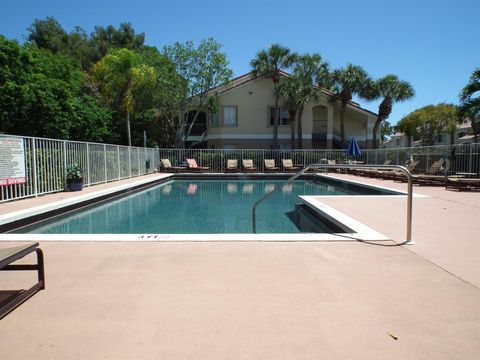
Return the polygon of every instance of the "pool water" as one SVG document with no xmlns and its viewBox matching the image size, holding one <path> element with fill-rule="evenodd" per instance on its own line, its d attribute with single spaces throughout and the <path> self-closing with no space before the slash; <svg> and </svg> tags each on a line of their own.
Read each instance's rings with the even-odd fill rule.
<svg viewBox="0 0 480 360">
<path fill-rule="evenodd" d="M 296 206 L 300 201 L 297 195 L 347 195 L 372 193 L 372 189 L 359 189 L 346 186 L 336 187 L 329 184 L 300 180 L 284 186 L 285 180 L 174 180 L 115 199 L 81 209 L 28 226 L 16 231 L 22 233 L 49 234 L 167 234 L 252 233 L 252 206 L 263 195 L 278 188 L 280 189 L 257 207 L 257 233 L 298 233 L 303 231 L 329 233 L 334 232 L 331 225 L 316 221 L 313 227 L 309 225 L 307 231 L 297 224 L 298 210 Z"/>
</svg>

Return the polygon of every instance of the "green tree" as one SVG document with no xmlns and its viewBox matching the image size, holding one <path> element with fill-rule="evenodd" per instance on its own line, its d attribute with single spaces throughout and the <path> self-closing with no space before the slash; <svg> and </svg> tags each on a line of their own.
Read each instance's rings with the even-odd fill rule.
<svg viewBox="0 0 480 360">
<path fill-rule="evenodd" d="M 470 77 L 469 81 L 465 87 L 461 91 L 459 96 L 460 100 L 459 111 L 459 120 L 462 121 L 464 117 L 468 117 L 471 122 L 472 127 L 475 139 L 476 144 L 478 139 L 478 135 L 480 132 L 480 122 L 478 119 L 480 116 L 480 68 L 476 68 Z"/>
<path fill-rule="evenodd" d="M 119 109 L 125 116 L 127 128 L 127 133 L 128 145 L 131 146 L 130 116 L 135 110 L 136 101 L 141 95 L 142 91 L 150 89 L 155 86 L 157 74 L 153 67 L 142 63 L 141 56 L 128 49 L 119 49 L 107 55 L 94 65 L 93 70 L 93 75 L 98 85 L 101 92 L 110 105 Z"/>
<path fill-rule="evenodd" d="M 30 42 L 34 43 L 38 48 L 47 49 L 54 53 L 61 52 L 68 46 L 68 35 L 58 21 L 52 17 L 48 17 L 44 20 L 36 19 L 28 28 L 29 34 L 27 38 Z"/>
<path fill-rule="evenodd" d="M 395 127 L 396 131 L 404 133 L 407 138 L 407 146 L 411 148 L 412 139 L 418 136 L 417 128 L 419 124 L 419 113 L 413 112 L 403 117 L 400 121 L 399 121 Z"/>
<path fill-rule="evenodd" d="M 110 51 L 113 49 L 118 49 L 123 48 L 136 51 L 141 49 L 144 45 L 145 35 L 144 33 L 137 34 L 130 23 L 121 23 L 119 27 L 115 28 L 112 24 L 105 27 L 99 26 L 95 26 L 90 38 L 89 43 L 94 50 L 94 62 L 96 62 L 105 56 Z"/>
<path fill-rule="evenodd" d="M 378 147 L 377 137 L 378 131 L 381 126 L 382 122 L 386 120 L 392 112 L 393 103 L 405 101 L 412 98 L 415 94 L 413 87 L 408 82 L 401 80 L 394 74 L 389 74 L 375 81 L 374 81 L 367 97 L 370 99 L 376 99 L 381 98 L 382 100 L 379 105 L 378 116 L 373 129 L 373 149 Z"/>
<path fill-rule="evenodd" d="M 320 90 L 319 87 L 329 87 L 330 78 L 329 67 L 328 63 L 323 60 L 320 54 L 315 53 L 313 54 L 304 54 L 296 57 L 294 64 L 294 70 L 293 74 L 301 80 L 298 83 L 299 87 L 298 96 L 298 111 L 297 128 L 298 148 L 303 149 L 303 138 L 302 119 L 305 104 L 318 98 Z"/>
<path fill-rule="evenodd" d="M 0 35 L 0 131 L 12 134 L 94 141 L 102 141 L 108 134 L 109 130 L 108 121 L 109 115 L 108 111 L 102 107 L 97 96 L 87 85 L 87 80 L 76 64 L 70 58 L 28 45 L 23 47 L 15 41 L 10 41 Z"/>
<path fill-rule="evenodd" d="M 434 145 L 436 137 L 443 133 L 449 133 L 452 140 L 456 130 L 457 114 L 457 108 L 451 104 L 441 103 L 437 105 L 429 105 L 416 110 L 400 120 L 397 125 L 397 129 L 405 133 L 410 139 L 412 136 L 416 139 L 421 140 L 422 144 L 427 146 Z M 412 144 L 409 140 L 409 146 Z"/>
<path fill-rule="evenodd" d="M 334 93 L 331 98 L 331 102 L 335 102 L 340 101 L 341 105 L 340 114 L 341 130 L 341 147 L 346 149 L 345 134 L 345 114 L 347 106 L 352 99 L 354 94 L 355 95 L 366 98 L 371 86 L 372 82 L 367 73 L 362 67 L 350 64 L 347 64 L 347 67 L 334 70 L 332 74 L 333 89 Z"/>
<path fill-rule="evenodd" d="M 72 32 L 67 33 L 56 19 L 52 17 L 48 17 L 44 19 L 36 19 L 28 29 L 29 33 L 27 38 L 29 42 L 42 49 L 47 49 L 53 52 L 69 56 L 80 64 L 82 69 L 90 71 L 93 65 L 107 54 L 110 50 L 124 48 L 137 51 L 143 48 L 145 35 L 142 33 L 136 34 L 134 29 L 130 23 L 123 23 L 117 28 L 111 25 L 105 27 L 99 26 L 95 26 L 94 30 L 89 36 L 85 30 L 77 26 Z"/>
<path fill-rule="evenodd" d="M 263 49 L 258 52 L 255 58 L 251 60 L 250 64 L 253 76 L 258 77 L 270 77 L 275 85 L 280 81 L 282 70 L 288 68 L 294 61 L 296 57 L 289 49 L 278 44 L 272 44 L 269 49 L 265 50 Z M 274 147 L 278 147 L 278 131 L 280 110 L 279 106 L 279 98 L 276 94 L 275 99 L 274 128 L 273 141 Z"/>
<path fill-rule="evenodd" d="M 181 78 L 171 77 L 166 80 L 174 83 L 175 95 L 174 100 L 178 100 L 177 106 L 177 111 L 180 115 L 176 117 L 177 122 L 174 127 L 175 135 L 174 147 L 184 147 L 186 139 L 188 138 L 200 112 L 208 105 L 209 98 L 217 95 L 216 88 L 224 84 L 230 80 L 232 76 L 232 72 L 228 67 L 229 62 L 225 53 L 221 52 L 222 45 L 212 38 L 208 38 L 201 41 L 197 48 L 191 40 L 184 43 L 175 43 L 169 46 L 165 46 L 162 53 L 168 58 L 175 67 L 176 74 Z M 186 116 L 187 109 L 195 111 L 193 119 Z"/>
</svg>

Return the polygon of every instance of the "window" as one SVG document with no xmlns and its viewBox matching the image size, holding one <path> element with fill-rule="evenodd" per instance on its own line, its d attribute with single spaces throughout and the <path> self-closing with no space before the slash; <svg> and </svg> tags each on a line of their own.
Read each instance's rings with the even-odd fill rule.
<svg viewBox="0 0 480 360">
<path fill-rule="evenodd" d="M 285 126 L 289 125 L 289 114 L 288 109 L 284 108 L 280 108 L 279 126 Z M 268 126 L 274 126 L 275 112 L 275 107 L 270 105 L 269 110 L 269 121 Z"/>
<path fill-rule="evenodd" d="M 223 126 L 226 127 L 236 127 L 237 125 L 237 106 L 224 106 L 222 107 L 223 117 Z"/>
<path fill-rule="evenodd" d="M 210 113 L 210 127 L 212 128 L 219 127 L 220 125 L 219 117 L 219 113 L 217 112 L 213 113 Z"/>
<path fill-rule="evenodd" d="M 443 141 L 443 135 L 442 134 L 438 134 L 437 138 L 437 142 L 442 143 Z"/>
<path fill-rule="evenodd" d="M 396 146 L 399 146 L 400 144 L 400 140 L 398 137 L 396 140 Z"/>
</svg>

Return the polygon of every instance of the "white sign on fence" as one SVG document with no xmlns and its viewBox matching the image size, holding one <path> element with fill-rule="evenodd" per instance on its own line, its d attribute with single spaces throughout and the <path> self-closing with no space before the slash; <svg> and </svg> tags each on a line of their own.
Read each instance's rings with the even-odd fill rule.
<svg viewBox="0 0 480 360">
<path fill-rule="evenodd" d="M 23 138 L 6 137 L 0 136 L 0 186 L 5 186 L 15 184 L 21 184 L 25 183 L 25 159 Z"/>
</svg>

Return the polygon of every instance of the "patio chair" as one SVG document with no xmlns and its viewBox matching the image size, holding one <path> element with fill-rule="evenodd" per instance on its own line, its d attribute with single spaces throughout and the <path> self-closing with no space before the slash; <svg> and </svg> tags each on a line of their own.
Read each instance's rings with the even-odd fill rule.
<svg viewBox="0 0 480 360">
<path fill-rule="evenodd" d="M 374 169 L 352 169 L 349 171 L 353 174 L 361 176 L 370 176 L 370 173 L 373 172 L 378 171 Z M 388 159 L 384 161 L 382 165 L 390 165 L 392 161 L 391 159 Z"/>
<path fill-rule="evenodd" d="M 375 171 L 371 173 L 371 177 L 379 178 L 384 179 L 401 181 L 402 179 L 406 180 L 406 176 L 403 171 L 396 169 L 392 170 L 378 171 Z M 419 160 L 414 160 L 412 161 L 411 161 L 407 164 L 404 166 L 411 172 L 409 173 L 413 173 L 420 162 Z"/>
<path fill-rule="evenodd" d="M 244 171 L 247 172 L 253 172 L 258 170 L 257 167 L 254 166 L 253 161 L 252 159 L 242 159 L 242 166 Z"/>
<path fill-rule="evenodd" d="M 457 191 L 468 190 L 479 191 L 480 189 L 480 179 L 478 178 L 457 178 L 447 177 L 445 183 L 446 189 L 459 190 Z"/>
<path fill-rule="evenodd" d="M 279 167 L 276 167 L 275 164 L 275 160 L 273 159 L 265 159 L 264 161 L 265 167 L 265 171 L 268 172 L 275 172 L 279 171 Z"/>
<path fill-rule="evenodd" d="M 293 165 L 293 161 L 290 159 L 282 159 L 283 170 L 287 172 L 296 172 L 300 170 L 301 168 L 299 165 L 295 166 Z"/>
<path fill-rule="evenodd" d="M 202 172 L 210 169 L 209 167 L 205 167 L 201 166 L 198 165 L 195 159 L 186 159 L 186 160 L 188 164 L 188 169 L 194 171 L 198 172 Z"/>
<path fill-rule="evenodd" d="M 24 290 L 0 290 L 0 319 L 2 318 L 11 311 L 39 291 L 45 289 L 44 259 L 42 250 L 38 247 L 38 243 L 29 244 L 16 247 L 0 249 L 0 271 L 15 271 L 36 270 L 38 275 L 38 280 L 31 288 Z M 36 252 L 37 258 L 37 264 L 11 264 L 14 262 L 23 258 L 32 252 Z"/>
<path fill-rule="evenodd" d="M 171 165 L 171 163 L 169 159 L 161 159 L 162 169 L 163 171 L 170 172 L 180 172 L 186 170 L 186 167 L 176 166 L 175 167 Z"/>
<path fill-rule="evenodd" d="M 327 173 L 336 169 L 319 168 L 321 167 L 318 168 L 312 168 L 307 171 L 307 172 L 320 173 Z M 332 165 L 336 164 L 336 160 L 329 160 L 325 158 L 321 158 L 318 163 L 321 164 Z"/>
<path fill-rule="evenodd" d="M 445 185 L 446 179 L 446 175 L 437 175 L 440 169 L 445 162 L 445 159 L 440 159 L 432 164 L 430 168 L 424 174 L 416 176 L 413 181 L 414 184 L 423 185 L 431 185 L 433 186 L 438 185 L 442 186 Z"/>
<path fill-rule="evenodd" d="M 238 160 L 234 159 L 228 159 L 227 162 L 227 166 L 225 170 L 225 172 L 238 172 Z"/>
</svg>

